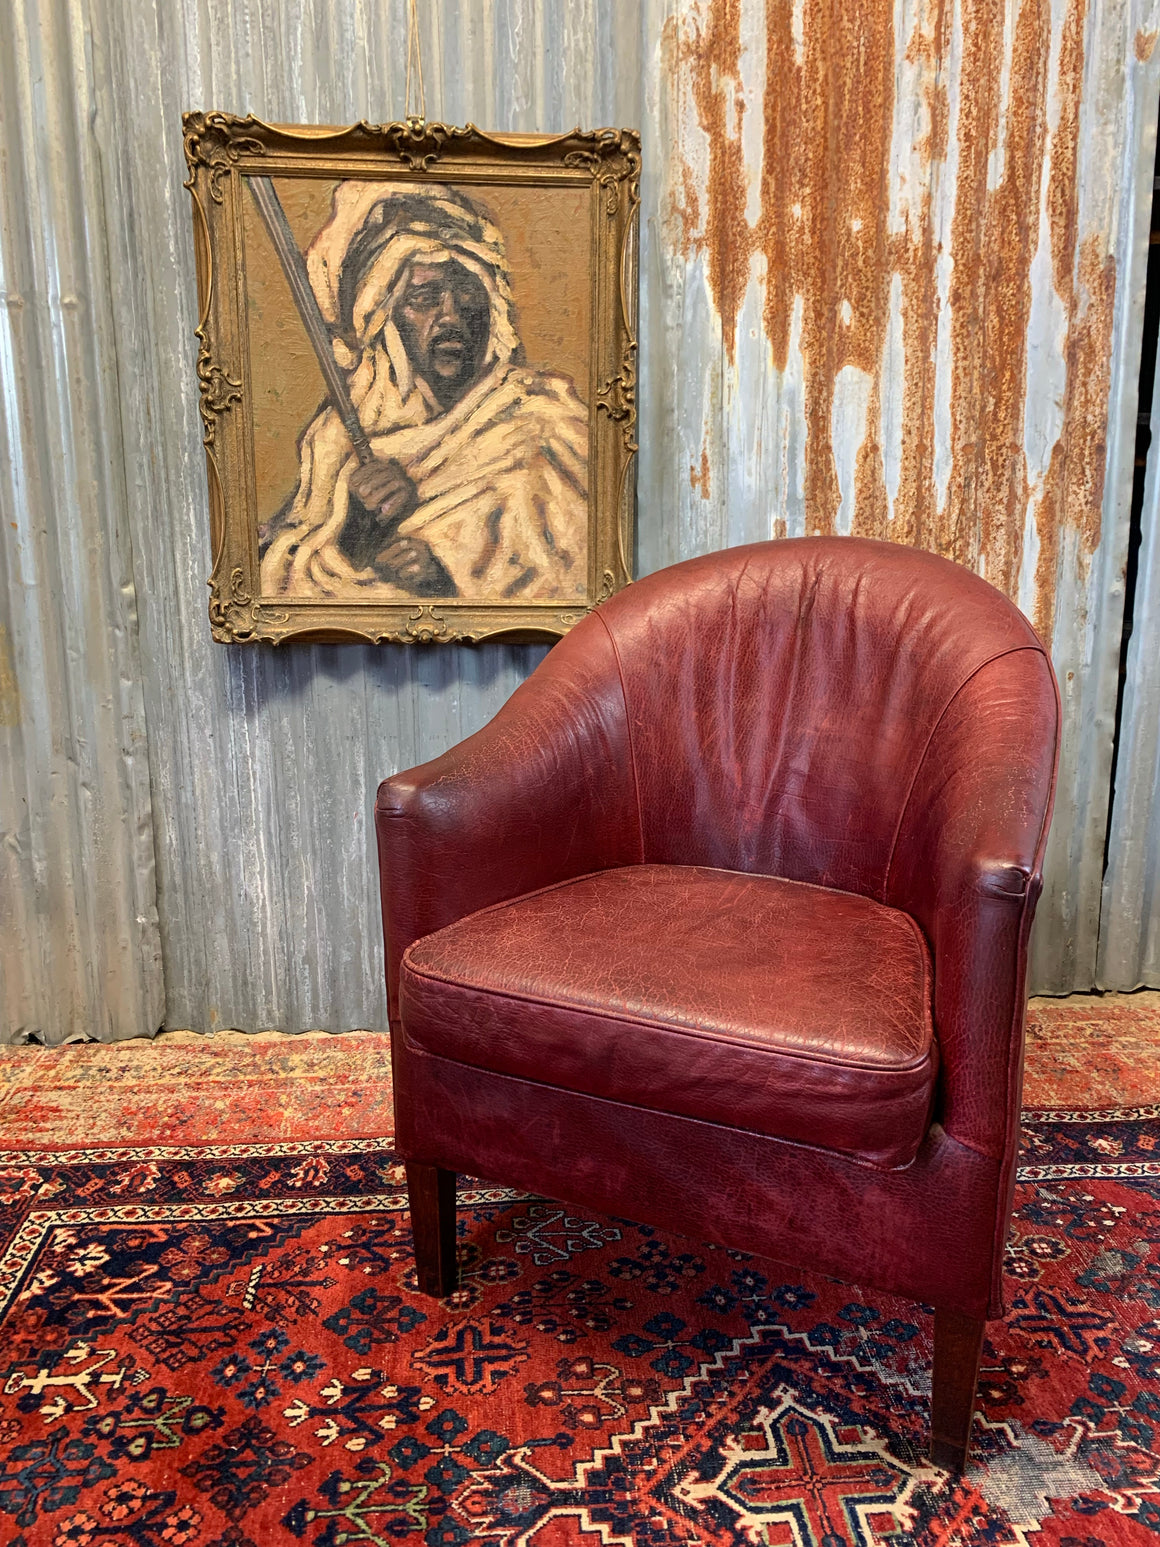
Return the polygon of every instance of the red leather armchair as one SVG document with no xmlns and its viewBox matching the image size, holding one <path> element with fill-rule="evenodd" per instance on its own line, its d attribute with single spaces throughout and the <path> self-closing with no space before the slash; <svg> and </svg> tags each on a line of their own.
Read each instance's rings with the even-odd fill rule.
<svg viewBox="0 0 1160 1547">
<path fill-rule="evenodd" d="M 954 1469 L 965 1463 L 985 1319 L 1002 1316 L 1001 1266 L 1011 1204 L 1019 1126 L 1026 957 L 1054 786 L 1059 716 L 1054 674 L 1040 641 L 1015 606 L 969 571 L 905 546 L 841 538 L 770 542 L 694 559 L 635 583 L 574 628 L 485 729 L 435 761 L 384 782 L 377 811 L 399 1148 L 405 1158 L 420 1284 L 431 1295 L 454 1288 L 455 1173 L 464 1172 L 934 1304 L 932 1458 Z"/>
</svg>

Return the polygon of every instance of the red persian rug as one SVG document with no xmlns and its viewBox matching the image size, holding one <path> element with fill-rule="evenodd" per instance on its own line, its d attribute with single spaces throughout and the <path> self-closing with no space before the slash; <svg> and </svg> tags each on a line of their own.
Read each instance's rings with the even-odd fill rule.
<svg viewBox="0 0 1160 1547">
<path fill-rule="evenodd" d="M 654 1231 L 471 1183 L 459 1188 L 464 1289 L 444 1305 L 417 1295 L 400 1171 L 384 1139 L 10 1152 L 0 1158 L 0 1541 L 11 1547 L 260 1547 L 268 1544 L 540 1547 L 735 1543 L 830 1547 L 907 1543 L 1103 1547 L 1160 1540 L 1160 1107 L 1098 1112 L 1031 1111 L 1008 1262 L 1010 1312 L 986 1346 L 973 1467 L 956 1480 L 926 1463 L 931 1319 L 916 1306 Z"/>
</svg>

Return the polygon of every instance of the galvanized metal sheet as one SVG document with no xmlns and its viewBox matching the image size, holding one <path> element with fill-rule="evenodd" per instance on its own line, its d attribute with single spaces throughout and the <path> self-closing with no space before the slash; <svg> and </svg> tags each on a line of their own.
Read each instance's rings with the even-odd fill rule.
<svg viewBox="0 0 1160 1547">
<path fill-rule="evenodd" d="M 0 1041 L 63 1040 L 156 1031 L 163 1013 L 143 700 L 139 670 L 107 258 L 102 231 L 102 169 L 87 130 L 92 97 L 86 30 L 80 6 L 16 1 L 0 20 L 0 640 Z"/>
<path fill-rule="evenodd" d="M 730 543 L 804 529 L 880 532 L 937 547 L 985 569 L 1050 633 L 1066 700 L 1067 746 L 1035 963 L 1038 987 L 1090 986 L 1095 946 L 1158 66 L 1155 1 L 1006 0 L 1006 4 L 795 0 L 425 0 L 420 6 L 429 116 L 521 130 L 640 123 L 643 133 L 640 569 Z M 287 122 L 392 118 L 404 107 L 407 6 L 345 1 L 26 0 L 0 64 L 7 162 L 3 166 L 3 383 L 8 462 L 5 517 L 24 524 L 6 551 L 0 722 L 20 784 L 3 810 L 4 854 L 5 997 L 21 1027 L 130 1036 L 158 1021 L 153 852 L 168 1025 L 346 1029 L 385 1022 L 370 807 L 378 778 L 449 746 L 488 718 L 542 655 L 540 648 L 215 647 L 205 621 L 208 525 L 194 370 L 195 287 L 179 113 L 210 106 Z M 133 652 L 134 589 L 140 614 L 140 663 Z M 142 763 L 146 720 L 152 812 Z"/>
<path fill-rule="evenodd" d="M 1146 474 L 1132 636 L 1129 644 L 1100 930 L 1098 987 L 1122 992 L 1144 986 L 1160 988 L 1160 434 L 1154 428 Z M 1151 425 L 1160 428 L 1160 379 L 1157 375 L 1151 407 Z"/>
<path fill-rule="evenodd" d="M 487 721 L 544 653 L 543 647 L 222 647 L 211 642 L 206 616 L 208 521 L 194 369 L 195 289 L 189 199 L 182 187 L 181 111 L 209 106 L 283 122 L 390 121 L 404 110 L 407 7 L 350 0 L 303 0 L 291 10 L 262 4 L 182 4 L 175 0 L 104 0 L 95 131 L 108 171 L 108 221 L 121 372 L 121 400 L 144 649 L 168 1025 L 200 1029 L 385 1026 L 386 1019 L 372 812 L 376 783 L 390 772 L 435 755 Z M 639 122 L 639 13 L 613 0 L 426 0 L 419 5 L 428 117 L 529 131 Z"/>
<path fill-rule="evenodd" d="M 1115 693 L 1158 76 L 1156 6 L 1082 0 L 928 3 L 924 0 L 688 0 L 664 19 L 664 61 L 675 92 L 662 208 L 670 243 L 663 263 L 685 357 L 706 365 L 677 382 L 676 467 L 666 470 L 686 549 L 807 531 L 867 534 L 928 547 L 973 567 L 1015 598 L 1051 644 L 1064 695 L 1064 760 L 1033 959 L 1033 986 L 1046 991 L 1086 988 L 1093 982 Z"/>
</svg>

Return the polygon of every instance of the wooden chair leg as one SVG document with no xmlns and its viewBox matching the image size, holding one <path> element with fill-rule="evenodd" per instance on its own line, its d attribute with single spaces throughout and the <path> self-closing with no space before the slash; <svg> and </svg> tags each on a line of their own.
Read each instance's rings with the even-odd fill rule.
<svg viewBox="0 0 1160 1547">
<path fill-rule="evenodd" d="M 420 1292 L 438 1298 L 452 1294 L 457 1286 L 456 1255 L 456 1173 L 427 1163 L 405 1161 L 405 1168 L 416 1265 Z"/>
<path fill-rule="evenodd" d="M 955 1473 L 962 1472 L 966 1466 L 985 1326 L 985 1322 L 953 1312 L 935 1309 L 930 1458 L 935 1465 Z"/>
</svg>

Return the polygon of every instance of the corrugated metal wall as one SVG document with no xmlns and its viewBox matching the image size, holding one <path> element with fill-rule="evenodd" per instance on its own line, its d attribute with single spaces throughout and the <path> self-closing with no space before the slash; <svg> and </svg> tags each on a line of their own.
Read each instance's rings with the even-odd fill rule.
<svg viewBox="0 0 1160 1547">
<path fill-rule="evenodd" d="M 429 116 L 518 130 L 638 123 L 643 131 L 640 567 L 807 525 L 885 534 L 938 547 L 987 570 L 1051 633 L 1067 700 L 1068 742 L 1035 961 L 1039 987 L 1089 987 L 1093 979 L 1158 72 L 1156 1 L 1012 0 L 640 0 L 419 0 Z M 168 1025 L 343 1028 L 384 1023 L 370 809 L 378 778 L 441 749 L 484 722 L 541 656 L 541 648 L 219 647 L 205 620 L 208 525 L 194 370 L 195 283 L 179 125 L 184 107 L 215 107 L 285 121 L 388 120 L 404 109 L 405 0 L 22 0 L 0 20 L 2 120 L 3 415 L 12 471 L 5 487 L 0 727 L 19 782 L 0 790 L 4 1033 L 134 1035 L 159 1024 L 158 938 Z M 146 723 L 152 817 L 141 758 Z"/>
<path fill-rule="evenodd" d="M 1146 475 L 1133 630 L 1129 646 L 1101 922 L 1098 983 L 1101 988 L 1124 991 L 1143 986 L 1160 986 L 1160 376 L 1157 372 L 1151 408 L 1152 443 Z"/>
<path fill-rule="evenodd" d="M 167 1024 L 201 1029 L 385 1025 L 371 810 L 375 785 L 385 774 L 433 755 L 485 722 L 544 653 L 542 648 L 294 646 L 286 651 L 214 645 L 206 621 L 208 542 L 205 465 L 199 438 L 194 371 L 195 290 L 189 197 L 182 187 L 181 111 L 199 105 L 289 122 L 389 121 L 403 112 L 407 37 L 404 0 L 299 0 L 296 4 L 91 0 L 102 25 L 94 131 L 108 175 L 108 210 L 126 447 L 148 714 Z M 428 116 L 529 130 L 640 121 L 640 14 L 616 0 L 420 0 Z"/>
<path fill-rule="evenodd" d="M 676 455 L 662 503 L 679 503 L 682 552 L 803 530 L 864 533 L 927 546 L 972 566 L 1016 599 L 1051 643 L 1065 705 L 1064 745 L 1058 798 L 1033 953 L 1033 983 L 1051 992 L 1091 987 L 1095 966 L 1120 635 L 1160 61 L 1157 5 L 1099 0 L 689 0 L 664 29 L 665 64 L 675 92 L 664 186 L 666 325 L 698 368 L 677 382 Z"/>
<path fill-rule="evenodd" d="M 90 43 L 82 5 L 37 5 L 6 5 L 0 24 L 0 623 L 0 1034 L 8 1041 L 39 1033 L 56 1042 L 83 1033 L 107 1038 L 157 1026 L 163 1013 L 144 706 L 138 659 L 109 255 L 105 240 L 103 167 L 88 127 L 93 105 Z"/>
</svg>

